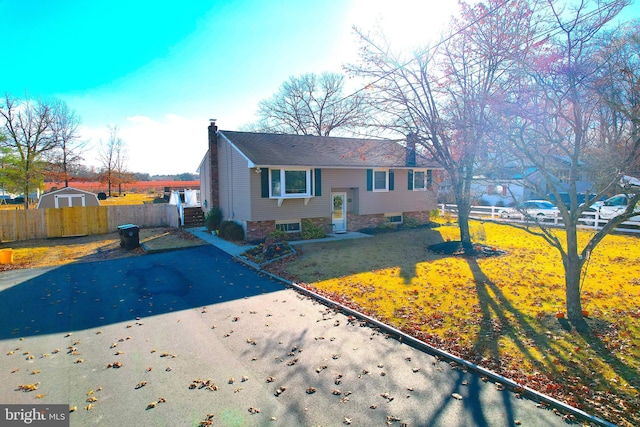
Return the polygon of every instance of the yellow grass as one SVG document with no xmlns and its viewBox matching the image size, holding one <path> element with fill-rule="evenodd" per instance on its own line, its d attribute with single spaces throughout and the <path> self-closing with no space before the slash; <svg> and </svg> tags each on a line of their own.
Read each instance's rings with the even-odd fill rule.
<svg viewBox="0 0 640 427">
<path fill-rule="evenodd" d="M 100 204 L 104 206 L 115 205 L 134 205 L 148 203 L 152 203 L 156 196 L 154 194 L 144 193 L 128 193 L 124 196 L 114 197 L 107 198 L 106 200 L 101 200 Z"/>
<path fill-rule="evenodd" d="M 423 249 L 429 242 L 459 239 L 458 227 L 443 227 L 433 230 L 404 231 L 362 240 L 359 254 L 379 248 L 391 260 L 393 251 L 403 251 L 401 261 L 353 272 L 353 262 L 345 266 L 345 275 L 335 273 L 343 259 L 353 258 L 354 244 L 333 243 L 329 250 L 324 246 L 322 255 L 309 246 L 301 258 L 287 266 L 287 271 L 309 283 L 319 291 L 333 296 L 415 336 L 537 389 L 623 425 L 640 425 L 640 403 L 638 395 L 640 371 L 640 238 L 633 236 L 610 235 L 606 237 L 591 256 L 582 290 L 583 308 L 589 312 L 590 334 L 579 333 L 567 323 L 556 319 L 555 314 L 564 311 L 564 277 L 560 255 L 540 238 L 504 225 L 472 223 L 472 235 L 486 239 L 484 243 L 507 251 L 507 255 L 484 258 L 470 258 L 429 254 Z M 320 270 L 323 265 L 333 269 L 334 278 L 313 278 L 321 275 L 317 270 L 306 276 L 312 266 Z M 583 245 L 590 235 L 586 231 L 579 236 Z M 375 254 L 367 253 L 367 258 L 375 258 Z"/>
<path fill-rule="evenodd" d="M 0 271 L 5 269 L 51 267 L 76 262 L 96 261 L 141 255 L 146 252 L 141 248 L 129 250 L 120 247 L 120 240 L 119 231 L 106 234 L 52 239 L 37 239 L 10 243 L 14 262 L 10 264 L 0 265 Z M 150 252 L 172 250 L 195 246 L 203 244 L 201 240 L 186 232 L 173 228 L 160 227 L 156 228 L 144 228 L 139 231 L 139 242 L 145 245 Z"/>
</svg>

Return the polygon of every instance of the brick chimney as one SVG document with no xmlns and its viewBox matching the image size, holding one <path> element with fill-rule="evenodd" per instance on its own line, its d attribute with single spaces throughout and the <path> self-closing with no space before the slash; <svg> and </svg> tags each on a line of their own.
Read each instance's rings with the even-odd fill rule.
<svg viewBox="0 0 640 427">
<path fill-rule="evenodd" d="M 209 206 L 210 208 L 219 207 L 220 202 L 219 197 L 219 187 L 218 164 L 218 145 L 217 147 L 218 137 L 217 133 L 218 129 L 216 125 L 215 119 L 211 119 L 208 129 L 208 138 L 210 161 L 209 165 L 210 179 L 210 191 Z"/>
<path fill-rule="evenodd" d="M 406 166 L 410 167 L 412 166 L 416 166 L 416 147 L 417 135 L 413 133 L 408 133 L 406 140 Z"/>
</svg>

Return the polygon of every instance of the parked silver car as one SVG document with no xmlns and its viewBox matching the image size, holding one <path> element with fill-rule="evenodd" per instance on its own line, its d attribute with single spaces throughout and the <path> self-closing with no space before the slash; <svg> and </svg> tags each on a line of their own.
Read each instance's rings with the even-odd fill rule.
<svg viewBox="0 0 640 427">
<path fill-rule="evenodd" d="M 523 214 L 526 219 L 534 219 L 538 220 L 553 219 L 559 215 L 559 209 L 554 205 L 548 201 L 544 200 L 528 200 L 520 203 L 516 207 L 508 208 L 502 208 L 499 212 L 501 218 L 523 218 Z"/>
</svg>

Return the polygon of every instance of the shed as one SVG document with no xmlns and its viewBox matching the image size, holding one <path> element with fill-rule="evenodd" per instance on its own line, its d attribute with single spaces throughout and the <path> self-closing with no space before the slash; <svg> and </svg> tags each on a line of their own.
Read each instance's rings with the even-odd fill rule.
<svg viewBox="0 0 640 427">
<path fill-rule="evenodd" d="M 56 208 L 73 207 L 96 206 L 100 206 L 100 205 L 97 195 L 93 193 L 71 187 L 66 187 L 61 189 L 52 191 L 42 195 L 40 198 L 37 208 Z"/>
</svg>

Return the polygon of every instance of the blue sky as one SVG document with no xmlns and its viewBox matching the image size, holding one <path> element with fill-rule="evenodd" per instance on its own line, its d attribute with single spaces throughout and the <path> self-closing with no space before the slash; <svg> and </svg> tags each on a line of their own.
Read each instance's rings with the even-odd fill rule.
<svg viewBox="0 0 640 427">
<path fill-rule="evenodd" d="M 3 64 L 0 68 L 0 93 L 9 92 L 13 97 L 56 98 L 64 100 L 82 119 L 81 133 L 93 149 L 85 153 L 85 164 L 98 165 L 95 148 L 108 137 L 107 125 L 117 125 L 128 148 L 128 170 L 153 174 L 195 172 L 207 148 L 207 127 L 209 118 L 216 118 L 220 128 L 234 130 L 254 120 L 258 102 L 271 96 L 289 76 L 310 72 L 339 71 L 342 64 L 356 61 L 358 43 L 351 26 L 372 30 L 379 26 L 396 46 L 414 47 L 416 39 L 423 43 L 434 38 L 456 8 L 457 0 L 300 0 L 176 1 L 117 0 L 107 1 L 67 0 L 0 0 L 0 38 L 4 45 Z"/>
<path fill-rule="evenodd" d="M 195 172 L 205 151 L 208 120 L 216 117 L 220 128 L 233 130 L 254 120 L 258 102 L 271 96 L 288 77 L 309 72 L 340 71 L 341 64 L 356 60 L 357 41 L 352 32 L 352 25 L 371 30 L 376 24 L 408 34 L 406 10 L 418 10 L 418 4 L 438 4 L 432 1 L 347 1 L 333 0 L 311 1 L 187 1 L 177 2 L 116 0 L 107 2 L 79 0 L 0 0 L 0 37 L 6 48 L 0 74 L 0 90 L 16 97 L 54 97 L 64 100 L 82 119 L 82 135 L 95 149 L 85 153 L 85 163 L 97 165 L 95 148 L 108 137 L 107 125 L 117 125 L 128 148 L 129 170 L 154 174 Z M 455 8 L 455 1 L 439 15 L 432 9 L 430 17 L 447 18 Z M 412 33 L 434 31 L 432 24 L 419 31 L 414 25 Z"/>
</svg>

